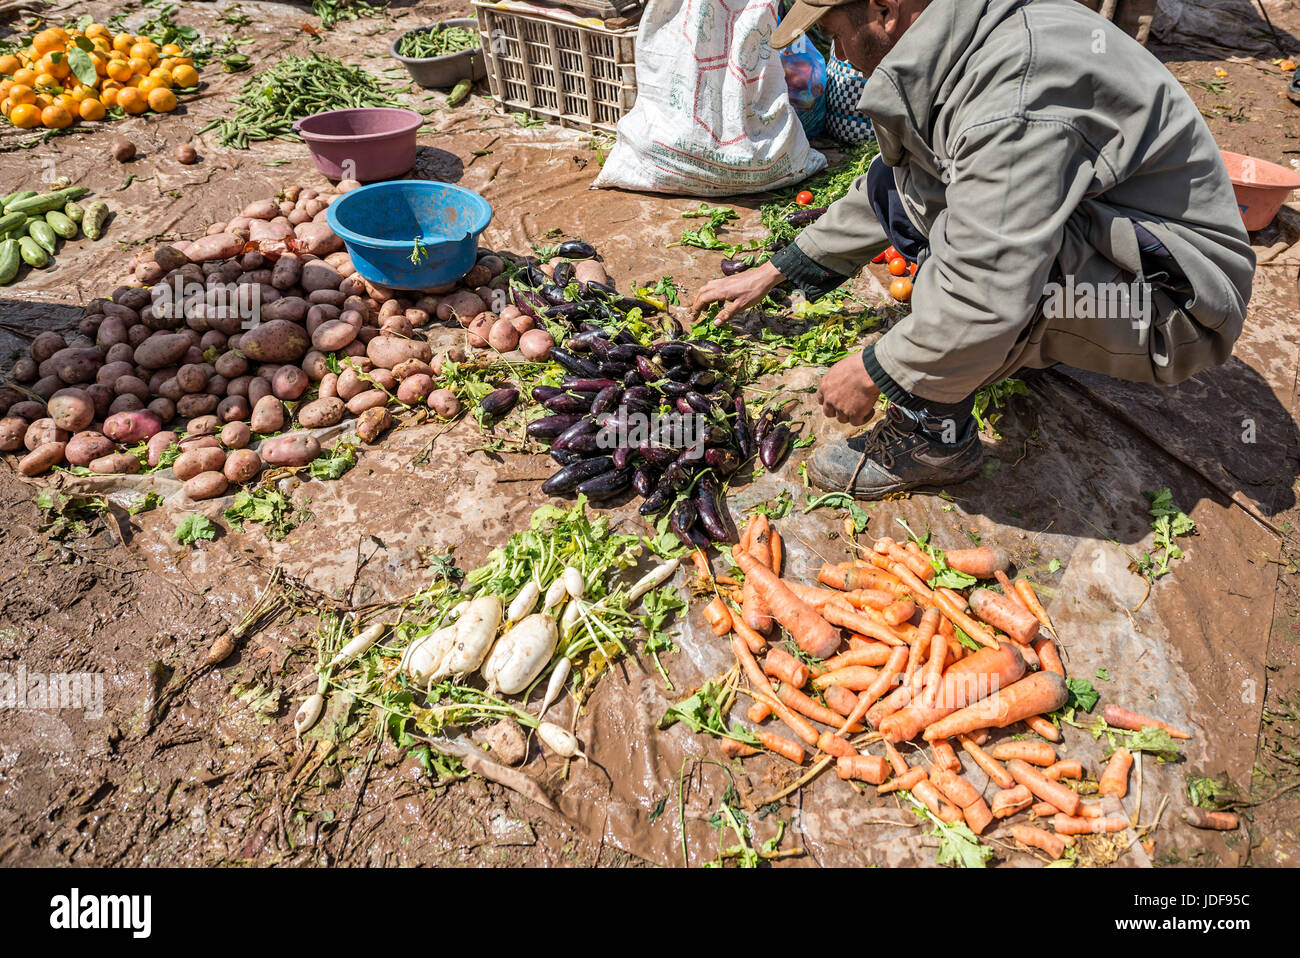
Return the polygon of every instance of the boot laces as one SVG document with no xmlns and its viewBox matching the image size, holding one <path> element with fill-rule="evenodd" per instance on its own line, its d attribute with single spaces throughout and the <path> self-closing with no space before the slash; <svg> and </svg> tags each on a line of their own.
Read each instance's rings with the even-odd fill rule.
<svg viewBox="0 0 1300 958">
<path fill-rule="evenodd" d="M 869 459 L 876 455 L 877 460 L 884 469 L 892 470 L 895 459 L 890 447 L 894 442 L 907 436 L 912 431 L 903 429 L 893 418 L 888 416 L 864 435 L 863 449 L 857 464 L 844 489 L 845 492 L 850 492 L 855 484 L 861 470 Z"/>
</svg>

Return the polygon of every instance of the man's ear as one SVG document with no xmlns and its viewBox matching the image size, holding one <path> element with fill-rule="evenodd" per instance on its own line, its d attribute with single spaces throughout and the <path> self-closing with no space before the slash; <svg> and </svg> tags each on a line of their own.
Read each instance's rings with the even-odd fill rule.
<svg viewBox="0 0 1300 958">
<path fill-rule="evenodd" d="M 871 0 L 871 21 L 879 25 L 892 36 L 902 25 L 904 0 Z"/>
</svg>

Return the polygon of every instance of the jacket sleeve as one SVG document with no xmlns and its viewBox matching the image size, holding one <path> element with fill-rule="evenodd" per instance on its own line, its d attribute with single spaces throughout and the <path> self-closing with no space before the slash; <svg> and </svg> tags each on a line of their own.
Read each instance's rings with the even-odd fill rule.
<svg viewBox="0 0 1300 958">
<path fill-rule="evenodd" d="M 1004 364 L 1020 336 L 1026 333 L 1037 313 L 1070 216 L 1092 186 L 1097 153 L 1067 124 L 1014 116 L 974 123 L 956 138 L 946 191 L 946 206 L 930 228 L 931 253 L 915 277 L 911 313 L 875 343 L 872 361 L 892 383 L 877 383 L 885 393 L 911 394 L 917 407 L 927 400 L 940 404 L 960 402 L 981 386 Z"/>
</svg>

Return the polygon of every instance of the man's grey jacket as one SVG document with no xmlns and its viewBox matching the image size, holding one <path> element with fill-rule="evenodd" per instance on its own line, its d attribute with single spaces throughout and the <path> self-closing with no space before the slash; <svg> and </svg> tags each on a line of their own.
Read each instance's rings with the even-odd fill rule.
<svg viewBox="0 0 1300 958">
<path fill-rule="evenodd" d="M 911 312 L 864 354 L 865 365 L 886 397 L 912 409 L 959 403 L 980 387 L 1025 366 L 1044 367 L 1060 362 L 1134 381 L 1173 384 L 1227 359 L 1242 328 L 1255 262 L 1222 159 L 1202 116 L 1171 73 L 1140 45 L 1075 0 L 933 0 L 869 78 L 858 107 L 873 120 L 883 162 L 891 168 L 909 219 L 929 240 L 930 250 L 916 278 Z M 854 274 L 889 242 L 868 201 L 865 176 L 773 262 L 788 278 L 810 289 Z M 1156 295 L 1150 323 L 1137 318 L 1060 315 L 1075 310 L 1043 310 L 1044 295 L 1058 268 L 1080 290 L 1087 284 L 1128 284 L 1143 272 L 1134 222 L 1146 227 L 1173 254 L 1192 289 L 1187 295 Z"/>
</svg>

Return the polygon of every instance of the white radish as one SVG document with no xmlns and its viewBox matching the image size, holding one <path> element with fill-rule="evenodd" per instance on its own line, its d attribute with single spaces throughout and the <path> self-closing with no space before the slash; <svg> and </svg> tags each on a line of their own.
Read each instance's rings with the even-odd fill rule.
<svg viewBox="0 0 1300 958">
<path fill-rule="evenodd" d="M 296 734 L 300 737 L 317 722 L 322 712 L 324 703 L 324 696 L 317 691 L 303 701 L 294 717 L 294 726 Z"/>
<path fill-rule="evenodd" d="M 399 670 L 417 680 L 421 680 L 434 674 L 443 663 L 451 649 L 456 635 L 456 626 L 451 625 L 416 639 L 410 644 L 404 654 L 399 666 Z"/>
<path fill-rule="evenodd" d="M 661 585 L 673 575 L 679 566 L 680 559 L 673 559 L 653 569 L 634 584 L 628 596 L 627 605 L 630 608 L 643 596 L 652 589 Z"/>
<path fill-rule="evenodd" d="M 585 592 L 585 581 L 580 571 L 570 565 L 564 569 L 561 577 L 564 584 L 565 591 L 573 598 L 579 598 L 583 596 Z"/>
<path fill-rule="evenodd" d="M 373 646 L 384 632 L 387 627 L 387 623 L 374 623 L 365 629 L 343 647 L 335 657 L 329 662 L 327 667 L 332 669 L 341 666 L 350 662 Z"/>
<path fill-rule="evenodd" d="M 488 654 L 501 621 L 503 611 L 500 599 L 495 596 L 484 596 L 471 601 L 457 621 L 455 639 L 449 654 L 435 676 L 446 675 L 465 675 L 478 669 Z"/>
<path fill-rule="evenodd" d="M 542 612 L 528 616 L 509 630 L 495 643 L 480 672 L 489 683 L 489 693 L 494 685 L 501 693 L 513 695 L 523 691 L 541 672 L 554 653 L 558 638 L 558 631 L 553 617 Z"/>
<path fill-rule="evenodd" d="M 564 687 L 571 672 L 572 664 L 570 658 L 564 657 L 557 664 L 548 682 L 547 689 L 538 714 L 538 718 L 543 718 L 551 704 L 557 699 Z"/>
<path fill-rule="evenodd" d="M 507 622 L 518 622 L 533 612 L 540 596 L 540 588 L 535 581 L 530 580 L 521 590 L 509 606 L 507 617 Z"/>
<path fill-rule="evenodd" d="M 560 605 L 567 598 L 568 594 L 562 575 L 552 582 L 546 593 L 542 611 L 548 611 Z"/>
<path fill-rule="evenodd" d="M 540 722 L 536 730 L 539 738 L 547 747 L 562 757 L 571 758 L 576 756 L 582 758 L 584 762 L 588 761 L 587 757 L 580 747 L 580 743 L 575 736 L 560 726 L 547 722 Z"/>
<path fill-rule="evenodd" d="M 578 624 L 582 615 L 582 609 L 580 600 L 575 600 L 566 607 L 561 618 L 561 633 L 567 639 L 572 635 Z"/>
</svg>

